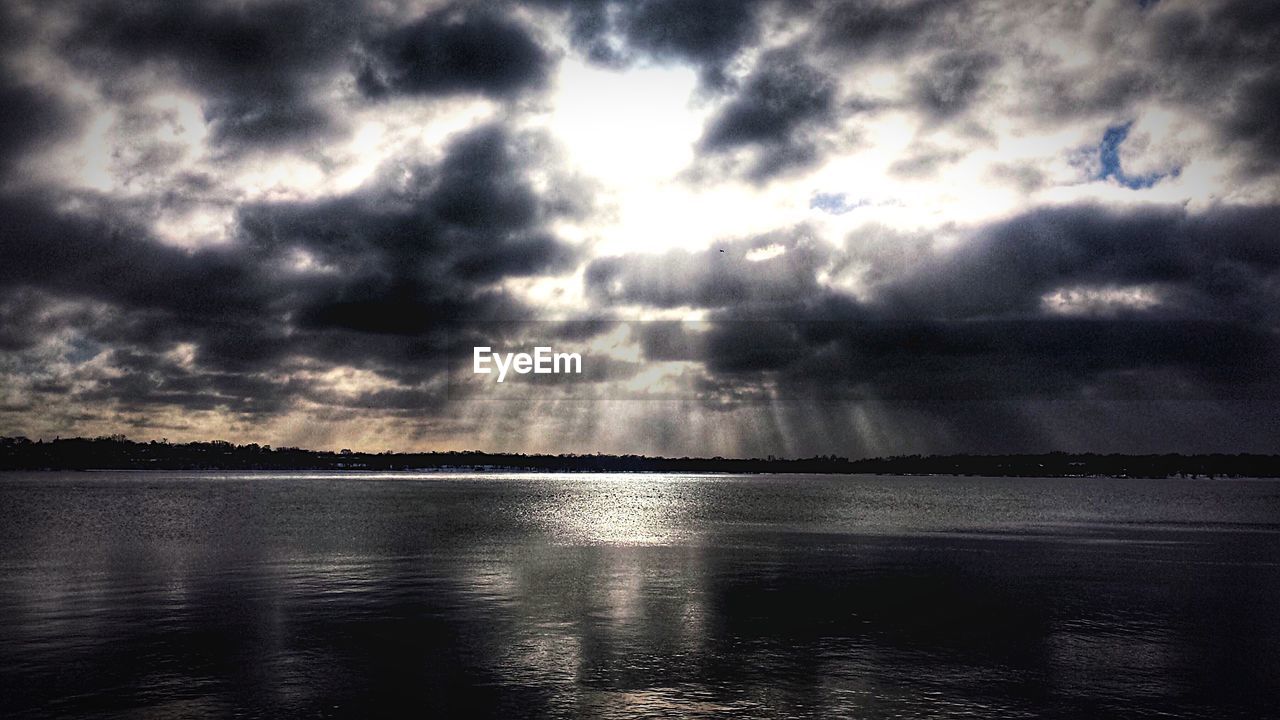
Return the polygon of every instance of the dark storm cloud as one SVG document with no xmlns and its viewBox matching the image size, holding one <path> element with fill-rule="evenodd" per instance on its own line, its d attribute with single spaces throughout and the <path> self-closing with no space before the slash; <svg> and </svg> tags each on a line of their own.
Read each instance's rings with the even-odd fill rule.
<svg viewBox="0 0 1280 720">
<path fill-rule="evenodd" d="M 1186 79 L 1200 85 L 1205 93 L 1216 93 L 1222 88 L 1213 86 L 1214 81 L 1238 78 L 1238 71 L 1248 66 L 1271 65 L 1276 64 L 1275 53 L 1280 46 L 1277 30 L 1280 26 L 1280 9 L 1271 3 L 1259 3 L 1248 0 L 1222 0 L 1208 3 L 1163 3 L 1155 8 L 1148 18 L 1150 25 L 1149 46 L 1156 59 L 1169 64 Z"/>
<path fill-rule="evenodd" d="M 6 218 L 6 231 L 0 234 L 0 255 L 6 259 L 0 266 L 0 283 L 7 287 L 34 287 L 71 296 L 86 296 L 138 308 L 160 308 L 195 316 L 251 313 L 261 309 L 268 296 L 261 270 L 245 263 L 238 253 L 221 247 L 190 252 L 154 242 L 144 230 L 119 219 L 58 212 L 50 208 L 51 198 L 28 195 L 0 198 L 0 215 Z"/>
<path fill-rule="evenodd" d="M 756 11 L 762 3 L 757 0 L 713 0 L 692 4 L 678 0 L 649 0 L 632 4 L 622 19 L 623 29 L 632 46 L 660 56 L 666 55 L 691 61 L 703 68 L 703 81 L 713 85 L 723 82 L 723 67 L 741 48 L 756 39 Z"/>
<path fill-rule="evenodd" d="M 365 51 L 371 56 L 358 77 L 360 89 L 367 95 L 379 96 L 391 93 L 440 95 L 468 92 L 504 98 L 527 88 L 542 86 L 546 81 L 551 58 L 521 25 L 494 12 L 478 7 L 458 6 L 437 10 L 408 25 L 396 28 L 369 43 Z"/>
<path fill-rule="evenodd" d="M 0 74 L 0 180 L 8 173 L 19 160 L 39 150 L 48 143 L 71 133 L 79 123 L 79 116 L 52 92 L 38 86 L 12 79 Z"/>
<path fill-rule="evenodd" d="M 7 303 L 24 299 L 35 306 L 6 317 L 6 334 L 37 336 L 69 335 L 82 347 L 103 347 L 113 353 L 120 376 L 99 378 L 92 401 L 115 388 L 115 398 L 128 405 L 162 400 L 194 406 L 205 403 L 191 399 L 189 392 L 168 391 L 170 384 L 186 379 L 189 371 L 169 376 L 160 375 L 169 365 L 156 365 L 161 355 L 180 342 L 195 342 L 208 364 L 242 372 L 262 371 L 285 351 L 280 316 L 288 289 L 270 269 L 251 262 L 235 248 L 217 248 L 191 252 L 159 244 L 143 230 L 99 207 L 92 213 L 68 213 L 51 209 L 55 198 L 27 195 L 0 199 L 0 208 L 11 224 L 0 240 L 0 252 L 7 260 L 0 269 L 0 286 L 12 289 Z M 208 385 L 240 382 L 238 374 L 205 375 Z M 64 358 L 73 366 L 99 353 L 91 352 Z M 263 398 L 283 391 L 278 385 Z M 224 397 L 228 392 L 212 392 L 209 397 Z M 222 406 L 246 407 L 219 400 Z"/>
<path fill-rule="evenodd" d="M 1120 211 L 1091 206 L 1037 210 L 989 227 L 956 251 L 919 262 L 909 274 L 882 289 L 876 305 L 895 317 L 976 318 L 1037 313 L 1042 294 L 1071 284 L 1128 286 L 1156 284 L 1167 288 L 1165 300 L 1151 312 L 1164 316 L 1256 322 L 1276 320 L 1271 312 L 1280 264 L 1280 244 L 1276 243 L 1275 228 L 1280 226 L 1280 207 L 1225 207 L 1194 215 L 1181 208 L 1159 207 Z"/>
<path fill-rule="evenodd" d="M 819 3 L 821 10 L 817 15 L 816 34 L 822 46 L 855 56 L 864 56 L 879 52 L 899 56 L 913 52 L 922 40 L 945 19 L 954 24 L 956 18 L 945 18 L 947 13 L 961 13 L 967 4 L 937 0 L 891 1 L 875 0 L 846 0 L 841 2 Z"/>
<path fill-rule="evenodd" d="M 938 56 L 926 70 L 914 76 L 906 101 L 922 110 L 935 124 L 960 116 L 981 94 L 988 75 L 1000 62 L 996 55 L 967 48 L 944 30 L 948 12 L 963 13 L 962 5 L 932 2 L 884 3 L 853 1 L 779 6 L 779 17 L 803 29 L 788 46 L 763 50 L 745 77 L 718 85 L 729 96 L 704 129 L 698 148 L 704 161 L 692 176 L 703 177 L 708 169 L 738 173 L 758 184 L 820 163 L 829 150 L 839 144 L 836 133 L 842 123 L 861 113 L 886 108 L 890 103 L 862 99 L 856 94 L 843 98 L 834 75 L 857 76 L 862 62 L 883 52 L 904 56 L 960 45 Z M 937 42 L 926 41 L 942 32 Z"/>
<path fill-rule="evenodd" d="M 797 313 L 800 319 L 770 323 L 724 322 L 715 324 L 706 347 L 711 372 L 739 375 L 769 371 L 777 373 L 778 383 L 800 399 L 904 399 L 942 403 L 1034 397 L 1053 399 L 1237 399 L 1274 388 L 1280 347 L 1268 331 L 1228 321 L 1072 318 L 1053 318 L 960 322 L 872 319 L 831 321 L 829 313 Z"/>
<path fill-rule="evenodd" d="M 1268 73 L 1249 81 L 1237 91 L 1231 110 L 1222 127 L 1225 136 L 1229 143 L 1249 149 L 1244 162 L 1248 171 L 1258 174 L 1273 174 L 1280 165 L 1280 123 L 1276 122 L 1276 108 L 1280 106 L 1280 63 Z"/>
<path fill-rule="evenodd" d="M 471 316 L 472 320 L 517 310 L 513 303 L 486 285 L 504 278 L 552 273 L 569 269 L 576 253 L 545 230 L 548 222 L 575 210 L 572 199 L 536 193 L 520 163 L 538 160 L 521 154 L 532 151 L 498 125 L 476 129 L 455 139 L 438 167 L 410 167 L 406 186 L 311 203 L 257 205 L 244 208 L 240 218 L 245 240 L 257 253 L 281 258 L 297 250 L 312 254 L 323 265 L 343 268 L 343 272 L 319 281 L 303 295 L 297 316 L 305 325 L 394 334 L 416 334 L 438 326 L 443 318 Z"/>
<path fill-rule="evenodd" d="M 241 402 L 228 402 L 229 392 L 211 390 L 203 400 L 191 396 L 189 384 L 181 392 L 170 387 L 188 374 L 160 375 L 165 368 L 154 363 L 178 341 L 198 341 L 207 351 L 213 344 L 206 337 L 232 327 L 238 352 L 265 353 L 270 347 L 264 325 L 272 316 L 273 300 L 269 273 L 248 263 L 238 253 L 225 249 L 188 252 L 156 243 L 143 230 L 121 219 L 84 213 L 64 213 L 50 208 L 55 198 L 27 195 L 0 199 L 0 210 L 11 224 L 0 238 L 0 254 L 7 258 L 0 271 L 0 285 L 10 290 L 0 302 L 10 312 L 17 302 L 18 313 L 5 312 L 5 335 L 27 336 L 27 347 L 39 340 L 70 336 L 74 347 L 108 349 L 116 358 L 119 375 L 99 378 L 82 402 L 94 402 L 109 394 L 125 405 L 152 402 L 175 403 L 194 409 L 215 401 L 219 406 L 244 408 L 251 397 L 242 395 Z M 63 359 L 73 367 L 99 353 L 74 351 Z M 238 375 L 208 377 L 208 386 L 242 381 Z"/>
<path fill-rule="evenodd" d="M 1242 400 L 1274 389 L 1280 370 L 1280 342 L 1276 337 L 1280 255 L 1273 228 L 1280 227 L 1280 208 L 1222 208 L 1198 215 L 1168 206 L 1121 211 L 1084 206 L 1036 211 L 980 229 L 954 250 L 924 255 L 901 275 L 882 280 L 861 302 L 817 281 L 816 274 L 876 263 L 853 242 L 846 256 L 810 250 L 798 260 L 784 260 L 793 250 L 764 262 L 785 262 L 790 275 L 773 266 L 759 279 L 750 263 L 720 252 L 701 257 L 678 251 L 657 257 L 628 257 L 594 261 L 586 274 L 598 300 L 659 307 L 694 306 L 712 311 L 702 333 L 680 325 L 655 325 L 641 342 L 649 360 L 701 360 L 710 376 L 745 384 L 766 383 L 795 400 L 888 400 L 929 404 L 1034 398 L 1053 400 Z M 1055 310 L 1044 303 L 1045 296 L 1064 288 L 1101 288 L 1120 293 L 1131 287 L 1156 287 L 1160 300 L 1152 306 L 1081 307 Z"/>
<path fill-rule="evenodd" d="M 376 97 L 399 94 L 442 96 L 465 92 L 501 98 L 544 85 L 552 60 L 524 26 L 478 4 L 462 3 L 436 10 L 410 22 L 397 24 L 367 3 L 317 3 L 283 0 L 249 4 L 205 0 L 193 3 L 144 2 L 132 3 L 100 2 L 76 16 L 78 24 L 65 45 L 82 70 L 101 81 L 111 96 L 127 97 L 153 81 L 152 74 L 181 83 L 199 94 L 214 144 L 229 150 L 278 146 L 324 136 L 346 123 L 338 92 L 351 79 L 365 96 Z"/>
<path fill-rule="evenodd" d="M 726 68 L 735 55 L 758 40 L 760 8 L 768 3 L 758 0 L 708 0 L 692 3 L 681 0 L 642 0 L 635 2 L 620 2 L 608 0 L 540 0 L 537 4 L 568 11 L 572 41 L 587 57 L 599 63 L 615 66 L 627 64 L 638 58 L 685 62 L 698 67 L 703 86 L 717 89 L 727 83 Z"/>
<path fill-rule="evenodd" d="M 154 72 L 177 80 L 202 95 L 204 111 L 215 142 L 228 147 L 277 145 L 321 133 L 340 121 L 320 96 L 325 82 L 347 62 L 360 22 L 360 4 L 349 5 L 281 0 L 248 5 L 211 1 L 177 3 L 144 0 L 130 3 L 98 2 L 76 15 L 79 25 L 68 41 L 69 53 L 88 72 L 104 80 L 113 94 L 134 92 L 135 82 L 147 82 L 139 73 Z"/>
<path fill-rule="evenodd" d="M 715 155 L 745 149 L 752 154 L 745 175 L 756 181 L 766 180 L 787 171 L 811 165 L 820 159 L 816 132 L 831 125 L 835 118 L 835 85 L 830 77 L 805 62 L 800 54 L 792 49 L 769 52 L 761 57 L 752 73 L 743 82 L 742 87 L 709 121 L 698 146 L 701 153 Z"/>
<path fill-rule="evenodd" d="M 61 303 L 47 294 L 24 287 L 6 288 L 0 292 L 0 351 L 13 352 L 29 349 L 44 340 L 68 329 L 93 324 L 96 313 L 93 308 L 78 303 Z M 86 345 L 77 350 L 90 358 L 94 353 Z"/>
<path fill-rule="evenodd" d="M 570 270 L 576 253 L 546 230 L 550 222 L 582 207 L 566 190 L 542 194 L 525 177 L 531 169 L 549 167 L 536 153 L 541 144 L 492 124 L 452 138 L 440 163 L 394 168 L 387 177 L 349 195 L 308 203 L 267 203 L 241 207 L 238 238 L 232 243 L 195 250 L 165 246 L 105 203 L 73 211 L 54 210 L 58 197 L 36 194 L 0 197 L 0 213 L 8 223 L 0 239 L 0 286 L 11 290 L 0 301 L 6 347 L 25 348 L 57 329 L 107 348 L 119 374 L 98 379 L 86 400 L 116 399 L 124 407 L 158 404 L 194 409 L 224 408 L 234 412 L 274 412 L 321 390 L 296 374 L 301 370 L 343 366 L 366 368 L 404 386 L 368 402 L 381 405 L 425 391 L 418 387 L 443 369 L 446 332 L 471 320 L 526 317 L 531 311 L 496 284 L 505 278 Z M 57 306 L 62 301 L 89 302 L 108 311 L 81 317 Z M 192 344 L 193 362 L 179 363 L 167 355 L 179 342 Z M 322 268 L 308 271 L 293 266 L 303 255 Z"/>
<path fill-rule="evenodd" d="M 224 409 L 233 413 L 263 414 L 281 410 L 292 396 L 306 391 L 305 383 L 297 380 L 285 381 L 260 375 L 202 370 L 189 368 L 163 356 L 122 349 L 113 352 L 111 359 L 114 366 L 123 369 L 123 373 L 99 379 L 93 388 L 79 394 L 78 400 L 88 403 L 115 402 L 124 412 L 142 412 L 157 406 L 179 407 L 186 411 L 204 411 Z"/>
</svg>

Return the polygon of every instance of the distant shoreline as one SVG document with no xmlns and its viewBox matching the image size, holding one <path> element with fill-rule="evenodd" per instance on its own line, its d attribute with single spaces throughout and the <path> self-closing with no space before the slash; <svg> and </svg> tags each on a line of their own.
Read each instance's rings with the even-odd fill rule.
<svg viewBox="0 0 1280 720">
<path fill-rule="evenodd" d="M 379 453 L 314 451 L 298 448 L 275 448 L 258 444 L 236 445 L 223 441 L 176 444 L 158 441 L 142 442 L 115 437 L 57 439 L 46 442 L 17 437 L 0 438 L 0 470 L 250 471 L 491 472 L 669 473 L 674 472 L 739 474 L 826 474 L 924 476 L 1173 478 L 1191 477 L 1280 478 L 1280 455 L 1241 454 L 1139 455 L 1054 452 L 1041 454 L 903 456 L 851 459 L 832 455 L 803 458 L 656 457 L 635 455 L 533 455 L 463 451 L 416 453 Z"/>
</svg>

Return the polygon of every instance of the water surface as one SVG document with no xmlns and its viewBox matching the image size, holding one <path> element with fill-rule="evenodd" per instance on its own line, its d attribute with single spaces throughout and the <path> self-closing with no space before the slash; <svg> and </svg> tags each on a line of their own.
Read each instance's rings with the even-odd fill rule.
<svg viewBox="0 0 1280 720">
<path fill-rule="evenodd" d="M 629 475 L 0 473 L 0 679 L 5 717 L 351 717 L 421 715 L 513 717 L 1277 717 L 1280 679 L 1280 483 L 1274 481 Z"/>
</svg>

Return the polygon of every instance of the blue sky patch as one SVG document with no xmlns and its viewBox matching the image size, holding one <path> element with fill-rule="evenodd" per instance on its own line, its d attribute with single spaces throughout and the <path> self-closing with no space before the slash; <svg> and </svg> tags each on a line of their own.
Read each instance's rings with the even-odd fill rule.
<svg viewBox="0 0 1280 720">
<path fill-rule="evenodd" d="M 1180 173 L 1180 168 L 1176 167 L 1167 173 L 1151 173 L 1143 175 L 1131 175 L 1125 172 L 1121 166 L 1119 148 L 1127 138 L 1133 123 L 1131 121 L 1126 123 L 1109 127 L 1105 131 L 1099 149 L 1100 170 L 1095 179 L 1113 179 L 1121 185 L 1130 189 L 1145 189 L 1153 186 L 1162 179 L 1169 176 L 1177 177 Z"/>
<path fill-rule="evenodd" d="M 830 214 L 839 215 L 847 213 L 855 209 L 868 205 L 869 201 L 862 199 L 850 200 L 845 193 L 823 193 L 819 192 L 812 195 L 809 205 L 810 209 L 817 209 Z"/>
</svg>

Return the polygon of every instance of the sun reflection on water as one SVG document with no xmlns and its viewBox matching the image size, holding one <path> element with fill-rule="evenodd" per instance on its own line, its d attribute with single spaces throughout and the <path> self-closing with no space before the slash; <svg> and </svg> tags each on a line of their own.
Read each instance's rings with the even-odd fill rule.
<svg viewBox="0 0 1280 720">
<path fill-rule="evenodd" d="M 679 544 L 695 539 L 696 534 L 683 519 L 698 511 L 704 501 L 705 484 L 688 482 L 689 477 L 625 474 L 606 474 L 583 479 L 571 487 L 559 487 L 533 510 L 535 522 L 548 533 L 555 544 L 578 545 L 586 544 L 637 545 Z"/>
</svg>

